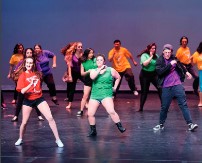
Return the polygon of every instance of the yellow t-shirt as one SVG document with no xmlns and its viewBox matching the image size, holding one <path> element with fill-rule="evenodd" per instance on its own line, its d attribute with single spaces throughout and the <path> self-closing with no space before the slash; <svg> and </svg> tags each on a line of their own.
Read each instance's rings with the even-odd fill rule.
<svg viewBox="0 0 202 163">
<path fill-rule="evenodd" d="M 191 57 L 190 53 L 191 55 L 189 47 L 184 48 L 182 47 L 181 47 L 177 50 L 176 55 L 177 58 L 181 63 L 186 64 L 190 64 L 191 62 L 191 58 L 189 57 Z"/>
<path fill-rule="evenodd" d="M 9 62 L 11 65 L 15 65 L 15 66 L 22 60 L 23 60 L 24 57 L 23 54 L 13 54 Z"/>
<path fill-rule="evenodd" d="M 192 55 L 193 61 L 193 63 L 198 65 L 197 66 L 198 70 L 202 70 L 202 55 L 201 55 L 197 52 L 196 52 Z"/>
<path fill-rule="evenodd" d="M 109 51 L 108 58 L 111 58 L 113 55 L 112 63 L 112 67 L 118 72 L 122 72 L 126 70 L 127 68 L 131 68 L 131 66 L 127 58 L 133 57 L 132 56 L 132 55 L 126 48 L 122 47 L 120 47 L 120 49 L 118 51 L 114 48 Z"/>
</svg>

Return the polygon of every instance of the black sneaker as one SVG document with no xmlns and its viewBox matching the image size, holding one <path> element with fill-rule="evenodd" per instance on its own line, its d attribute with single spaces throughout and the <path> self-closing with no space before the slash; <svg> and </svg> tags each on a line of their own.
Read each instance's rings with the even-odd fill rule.
<svg viewBox="0 0 202 163">
<path fill-rule="evenodd" d="M 196 128 L 197 130 L 198 126 L 199 125 L 191 123 L 187 126 L 189 126 L 188 130 L 193 132 L 193 130 L 194 132 Z"/>
<path fill-rule="evenodd" d="M 56 104 L 54 105 L 59 105 L 58 100 L 56 99 L 54 100 L 53 98 L 52 101 Z"/>
<path fill-rule="evenodd" d="M 79 111 L 78 113 L 77 111 L 77 116 L 83 116 L 83 111 Z"/>
</svg>

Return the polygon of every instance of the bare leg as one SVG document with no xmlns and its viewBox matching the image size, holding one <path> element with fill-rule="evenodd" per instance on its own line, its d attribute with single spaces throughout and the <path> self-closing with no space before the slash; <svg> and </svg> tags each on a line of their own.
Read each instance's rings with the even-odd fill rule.
<svg viewBox="0 0 202 163">
<path fill-rule="evenodd" d="M 46 101 L 44 101 L 38 105 L 38 108 L 40 111 L 48 121 L 49 123 L 49 125 L 54 135 L 56 140 L 59 140 L 60 139 L 59 136 L 56 124 L 54 118 L 53 120 L 53 116 L 52 116 L 50 108 Z"/>
<path fill-rule="evenodd" d="M 26 130 L 27 122 L 30 116 L 32 109 L 31 107 L 24 105 L 22 107 L 22 122 L 20 128 L 19 139 L 22 139 L 24 134 Z"/>
<path fill-rule="evenodd" d="M 83 111 L 85 105 L 90 94 L 91 88 L 92 87 L 86 86 L 84 84 L 84 90 L 83 97 L 81 101 L 81 105 L 80 110 Z"/>
<path fill-rule="evenodd" d="M 110 98 L 104 98 L 106 99 L 102 100 L 102 104 L 108 113 L 111 117 L 114 122 L 116 123 L 120 122 L 120 119 L 118 115 L 115 111 L 114 108 L 114 104 L 113 99 L 109 97 Z"/>
<path fill-rule="evenodd" d="M 99 102 L 96 100 L 90 99 L 89 104 L 88 112 L 88 116 L 89 124 L 91 125 L 95 125 L 95 116 L 94 116 L 96 112 L 99 105 Z"/>
</svg>

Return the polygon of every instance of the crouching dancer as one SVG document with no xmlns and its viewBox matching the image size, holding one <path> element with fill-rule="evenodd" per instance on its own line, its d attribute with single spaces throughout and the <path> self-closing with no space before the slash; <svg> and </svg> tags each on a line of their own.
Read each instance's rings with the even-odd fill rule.
<svg viewBox="0 0 202 163">
<path fill-rule="evenodd" d="M 41 83 L 42 76 L 40 72 L 36 71 L 36 64 L 34 58 L 30 57 L 27 57 L 24 61 L 24 70 L 21 74 L 18 80 L 17 85 L 17 91 L 21 92 L 24 96 L 25 97 L 23 102 L 22 111 L 22 122 L 20 127 L 19 138 L 15 144 L 17 146 L 22 144 L 23 142 L 23 136 L 25 132 L 28 120 L 29 119 L 32 108 L 37 107 L 39 110 L 45 117 L 48 121 L 51 129 L 55 137 L 58 147 L 62 147 L 64 146 L 59 137 L 59 136 L 56 124 L 52 116 L 49 105 L 47 103 L 42 96 L 42 92 Z"/>
<path fill-rule="evenodd" d="M 121 133 L 125 132 L 126 130 L 122 125 L 119 118 L 118 114 L 115 112 L 114 108 L 114 104 L 112 96 L 113 96 L 113 91 L 115 91 L 119 83 L 121 78 L 117 71 L 114 69 L 105 65 L 105 59 L 104 55 L 100 54 L 98 54 L 96 58 L 96 63 L 98 68 L 91 70 L 90 75 L 90 77 L 93 81 L 92 89 L 90 98 L 89 102 L 88 113 L 88 118 L 90 126 L 90 131 L 88 136 L 90 137 L 98 135 L 97 134 L 96 129 L 95 118 L 95 114 L 100 104 L 101 103 L 116 124 L 118 128 Z M 115 78 L 115 83 L 113 88 L 113 86 L 113 78 Z"/>
<path fill-rule="evenodd" d="M 163 48 L 163 53 L 158 59 L 156 63 L 156 69 L 158 76 L 158 85 L 163 88 L 162 89 L 161 105 L 160 116 L 159 125 L 156 126 L 152 129 L 156 131 L 164 129 L 164 124 L 167 117 L 168 110 L 173 98 L 175 97 L 182 112 L 185 120 L 188 125 L 188 130 L 190 131 L 194 131 L 198 126 L 197 124 L 193 124 L 192 121 L 189 109 L 187 105 L 186 97 L 183 85 L 182 84 L 185 78 L 185 73 L 188 77 L 188 80 L 192 78 L 191 74 L 188 72 L 180 62 L 176 60 L 172 53 L 173 53 L 173 49 L 171 44 L 165 44 Z"/>
</svg>

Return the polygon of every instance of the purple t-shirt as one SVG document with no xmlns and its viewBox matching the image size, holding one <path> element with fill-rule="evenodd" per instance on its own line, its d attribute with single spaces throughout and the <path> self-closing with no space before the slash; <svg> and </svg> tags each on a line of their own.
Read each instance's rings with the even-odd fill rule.
<svg viewBox="0 0 202 163">
<path fill-rule="evenodd" d="M 54 53 L 47 50 L 42 50 L 42 52 L 39 56 L 38 54 L 38 58 L 42 72 L 43 76 L 45 76 L 52 73 L 50 68 L 49 65 L 49 58 L 53 58 L 55 55 Z"/>
<path fill-rule="evenodd" d="M 182 84 L 179 76 L 176 70 L 175 71 L 176 64 L 174 64 L 171 69 L 170 73 L 165 77 L 163 85 L 164 89 L 165 87 L 169 87 L 177 85 Z M 172 60 L 166 60 L 165 58 L 166 65 L 170 63 Z"/>
<path fill-rule="evenodd" d="M 74 55 L 73 54 L 72 61 L 72 70 L 73 72 L 77 72 L 80 73 L 80 69 L 81 63 L 79 59 Z"/>
</svg>

